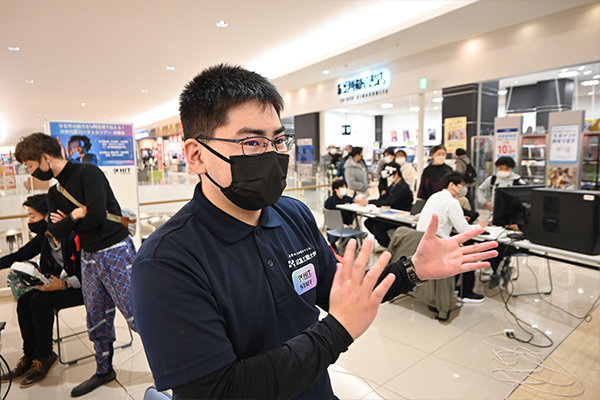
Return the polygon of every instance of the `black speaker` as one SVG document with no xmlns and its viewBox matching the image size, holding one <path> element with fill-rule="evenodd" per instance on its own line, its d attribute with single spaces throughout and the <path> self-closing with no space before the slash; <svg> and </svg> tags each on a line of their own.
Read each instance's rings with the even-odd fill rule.
<svg viewBox="0 0 600 400">
<path fill-rule="evenodd" d="M 533 243 L 575 252 L 592 255 L 600 255 L 600 191 L 575 191 L 560 189 L 542 188 L 544 189 L 533 189 L 531 197 L 531 215 L 530 213 L 528 239 Z"/>
</svg>

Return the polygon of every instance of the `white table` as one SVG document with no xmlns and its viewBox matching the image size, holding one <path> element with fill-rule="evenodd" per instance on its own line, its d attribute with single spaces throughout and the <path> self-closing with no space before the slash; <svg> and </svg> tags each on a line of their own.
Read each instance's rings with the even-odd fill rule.
<svg viewBox="0 0 600 400">
<path fill-rule="evenodd" d="M 372 205 L 362 206 L 353 202 L 352 204 L 343 204 L 337 205 L 337 208 L 346 211 L 350 211 L 369 218 L 377 218 L 384 219 L 404 225 L 408 225 L 414 227 L 416 226 L 418 220 L 417 216 L 412 215 L 407 211 L 392 209 L 386 209 L 375 207 Z"/>
</svg>

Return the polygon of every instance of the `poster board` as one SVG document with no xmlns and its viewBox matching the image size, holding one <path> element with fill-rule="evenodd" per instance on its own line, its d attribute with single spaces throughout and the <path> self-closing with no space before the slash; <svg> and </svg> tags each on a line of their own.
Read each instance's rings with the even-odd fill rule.
<svg viewBox="0 0 600 400">
<path fill-rule="evenodd" d="M 509 116 L 505 117 L 496 117 L 494 121 L 494 154 L 493 161 L 497 160 L 499 157 L 506 156 L 513 158 L 516 164 L 520 165 L 519 154 L 519 144 L 520 132 L 523 118 L 520 116 Z"/>
<path fill-rule="evenodd" d="M 547 185 L 552 188 L 575 189 L 579 187 L 581 175 L 579 161 L 580 144 L 583 132 L 584 120 L 584 110 L 573 111 L 553 112 L 549 114 L 549 132 L 547 140 L 548 154 L 547 181 Z"/>
<path fill-rule="evenodd" d="M 96 164 L 104 172 L 121 207 L 131 210 L 137 215 L 138 224 L 134 241 L 138 249 L 141 244 L 141 238 L 139 226 L 139 199 L 133 128 L 131 124 L 123 123 L 103 123 L 72 121 L 54 121 L 49 123 L 49 129 L 50 135 L 58 139 L 62 145 L 65 158 L 74 163 L 89 163 Z"/>
<path fill-rule="evenodd" d="M 16 189 L 16 184 L 15 169 L 13 165 L 4 165 L 0 167 L 0 190 Z"/>
<path fill-rule="evenodd" d="M 444 144 L 448 153 L 454 154 L 457 148 L 467 149 L 467 116 L 462 117 L 448 118 L 444 119 Z"/>
</svg>

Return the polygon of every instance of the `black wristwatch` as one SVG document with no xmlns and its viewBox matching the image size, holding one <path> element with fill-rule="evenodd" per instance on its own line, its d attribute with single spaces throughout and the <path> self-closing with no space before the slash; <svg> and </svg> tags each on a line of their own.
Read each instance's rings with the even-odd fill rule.
<svg viewBox="0 0 600 400">
<path fill-rule="evenodd" d="M 68 280 L 65 279 L 63 282 L 64 284 L 64 290 L 67 290 L 69 288 L 68 284 Z"/>
<path fill-rule="evenodd" d="M 415 271 L 414 265 L 412 262 L 411 257 L 407 258 L 403 256 L 399 259 L 399 263 L 400 261 L 404 267 L 407 274 L 409 281 L 416 287 L 426 282 L 422 280 L 417 276 L 417 275 Z"/>
</svg>

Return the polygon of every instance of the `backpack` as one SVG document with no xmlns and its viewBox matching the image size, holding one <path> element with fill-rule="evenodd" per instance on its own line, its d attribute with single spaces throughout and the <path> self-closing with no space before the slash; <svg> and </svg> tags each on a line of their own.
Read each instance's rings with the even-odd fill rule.
<svg viewBox="0 0 600 400">
<path fill-rule="evenodd" d="M 465 181 L 465 183 L 469 184 L 475 182 L 477 178 L 477 173 L 475 169 L 472 165 L 471 163 L 467 163 L 463 160 L 459 158 L 458 160 L 462 161 L 466 165 L 466 169 L 464 173 Z"/>
</svg>

